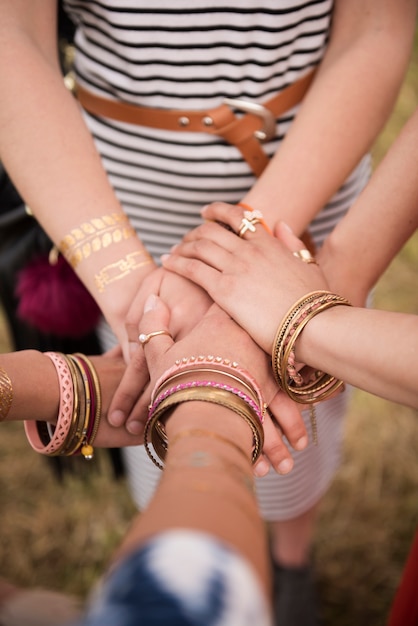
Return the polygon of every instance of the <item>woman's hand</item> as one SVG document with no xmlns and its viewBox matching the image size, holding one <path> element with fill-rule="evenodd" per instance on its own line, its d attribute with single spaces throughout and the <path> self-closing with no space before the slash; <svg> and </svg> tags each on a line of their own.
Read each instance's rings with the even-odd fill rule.
<svg viewBox="0 0 418 626">
<path fill-rule="evenodd" d="M 212 305 L 201 321 L 183 338 L 176 342 L 168 335 L 160 335 L 155 337 L 144 346 L 144 350 L 153 387 L 157 379 L 179 359 L 187 358 L 193 355 L 212 355 L 236 361 L 240 367 L 249 372 L 256 379 L 263 392 L 265 401 L 273 413 L 280 414 L 280 429 L 267 414 L 264 423 L 265 438 L 264 453 L 276 470 L 281 473 L 286 473 L 293 467 L 293 460 L 281 436 L 284 433 L 291 445 L 296 449 L 303 449 L 308 443 L 306 430 L 298 408 L 279 391 L 272 375 L 268 357 L 255 343 L 246 332 L 230 319 L 228 315 L 216 305 Z M 149 296 L 140 325 L 139 331 L 146 334 L 159 330 L 168 330 L 170 326 L 170 311 L 158 296 Z M 260 459 L 256 472 L 263 475 L 270 468 L 265 459 Z M 119 392 L 123 391 L 123 380 Z"/>
<path fill-rule="evenodd" d="M 125 376 L 123 389 L 118 392 L 109 412 L 109 421 L 112 426 L 118 427 L 126 424 L 131 432 L 139 435 L 142 431 L 142 426 L 144 422 L 149 398 L 146 388 L 149 378 L 147 365 L 143 351 L 138 341 L 139 328 L 145 301 L 150 293 L 160 293 L 171 310 L 169 331 L 174 338 L 180 338 L 189 332 L 204 315 L 212 303 L 210 297 L 197 285 L 182 277 L 160 267 L 144 280 L 143 285 L 132 303 L 126 319 L 126 327 L 129 343 L 128 351 L 124 350 L 125 357 L 128 362 L 128 368 Z"/>
<path fill-rule="evenodd" d="M 243 208 L 216 203 L 202 211 L 203 217 L 210 220 L 187 235 L 181 244 L 175 247 L 170 255 L 165 255 L 162 260 L 164 267 L 193 281 L 206 290 L 213 300 L 247 331 L 263 350 L 270 353 L 277 327 L 289 308 L 301 297 L 314 290 L 328 288 L 325 278 L 317 265 L 304 263 L 291 253 L 306 247 L 283 223 L 278 226 L 275 238 L 266 232 L 261 224 L 257 224 L 255 232 L 247 231 L 244 239 L 237 236 L 243 216 Z M 232 232 L 215 222 L 219 222 L 232 228 Z"/>
</svg>

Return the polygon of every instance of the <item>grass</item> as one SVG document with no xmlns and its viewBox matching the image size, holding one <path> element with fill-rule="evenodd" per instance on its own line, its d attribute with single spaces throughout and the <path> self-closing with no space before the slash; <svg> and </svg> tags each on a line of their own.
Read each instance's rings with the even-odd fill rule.
<svg viewBox="0 0 418 626">
<path fill-rule="evenodd" d="M 343 464 L 322 504 L 315 542 L 315 558 L 322 601 L 324 626 L 337 623 L 341 626 L 380 626 L 384 623 L 418 519 L 416 497 L 418 486 L 418 412 L 382 400 L 355 390 L 347 420 Z M 54 477 L 46 460 L 32 452 L 26 443 L 21 424 L 2 425 L 0 452 L 0 500 L 1 520 L 0 547 L 0 575 L 20 585 L 46 587 L 85 595 L 104 570 L 112 552 L 127 529 L 134 510 L 124 481 L 114 481 L 106 453 L 101 453 L 95 465 L 76 464 L 77 471 L 60 484 Z M 411 239 L 380 280 L 376 290 L 375 307 L 418 313 L 418 303 L 415 290 L 418 259 L 418 234 Z M 381 159 L 418 102 L 418 45 L 416 45 L 409 71 L 393 114 L 374 147 L 375 162 Z M 9 350 L 7 327 L 0 327 L 0 352 Z"/>
</svg>

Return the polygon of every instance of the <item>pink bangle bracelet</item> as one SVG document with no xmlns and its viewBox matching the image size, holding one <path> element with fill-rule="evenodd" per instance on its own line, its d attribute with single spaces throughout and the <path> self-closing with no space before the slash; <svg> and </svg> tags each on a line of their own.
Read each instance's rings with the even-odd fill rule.
<svg viewBox="0 0 418 626">
<path fill-rule="evenodd" d="M 256 380 L 245 370 L 239 367 L 236 362 L 220 357 L 211 356 L 185 357 L 176 361 L 175 365 L 165 371 L 157 381 L 151 395 L 151 405 L 154 402 L 159 390 L 169 379 L 173 378 L 178 374 L 190 372 L 199 368 L 204 373 L 214 373 L 218 372 L 234 378 L 250 391 L 257 399 L 261 410 L 263 411 L 265 405 L 261 389 Z"/>
<path fill-rule="evenodd" d="M 39 453 L 47 455 L 58 455 L 67 437 L 71 427 L 74 404 L 74 393 L 72 376 L 65 358 L 61 354 L 52 352 L 46 352 L 45 355 L 51 359 L 57 372 L 60 390 L 60 402 L 57 423 L 51 440 L 46 446 L 42 441 L 38 429 L 38 423 L 33 420 L 25 420 L 24 423 L 25 432 L 29 443 L 33 449 Z"/>
<path fill-rule="evenodd" d="M 205 381 L 195 381 L 180 383 L 166 390 L 157 397 L 149 409 L 148 419 L 151 419 L 155 411 L 161 402 L 169 396 L 179 391 L 187 389 L 203 387 L 210 387 L 224 390 L 234 394 L 242 399 L 247 403 L 257 416 L 260 422 L 263 423 L 263 418 L 262 409 L 256 404 L 252 398 L 237 388 L 232 387 L 228 385 L 214 381 Z"/>
</svg>

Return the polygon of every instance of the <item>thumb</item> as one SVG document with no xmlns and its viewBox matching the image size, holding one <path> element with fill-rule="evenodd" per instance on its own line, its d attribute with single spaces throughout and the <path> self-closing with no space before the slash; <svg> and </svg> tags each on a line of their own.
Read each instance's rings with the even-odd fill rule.
<svg viewBox="0 0 418 626">
<path fill-rule="evenodd" d="M 281 221 L 276 225 L 274 233 L 277 239 L 279 239 L 286 247 L 289 251 L 294 252 L 304 249 L 306 246 L 294 233 L 288 224 L 283 221 Z"/>
<path fill-rule="evenodd" d="M 170 312 L 167 306 L 160 297 L 154 294 L 150 294 L 145 301 L 144 312 L 139 325 L 139 340 L 143 347 L 148 364 L 158 357 L 161 353 L 165 353 L 174 343 L 169 331 Z"/>
</svg>

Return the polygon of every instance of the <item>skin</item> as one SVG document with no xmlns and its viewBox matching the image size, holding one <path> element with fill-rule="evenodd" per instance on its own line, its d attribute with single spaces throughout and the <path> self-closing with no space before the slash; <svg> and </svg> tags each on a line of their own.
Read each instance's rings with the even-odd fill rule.
<svg viewBox="0 0 418 626">
<path fill-rule="evenodd" d="M 0 355 L 0 365 L 7 373 L 11 381 L 13 389 L 13 399 L 6 421 L 38 420 L 56 423 L 59 405 L 59 389 L 56 370 L 50 358 L 35 350 L 23 350 L 11 353 L 4 353 Z M 100 382 L 102 394 L 102 416 L 94 447 L 114 447 L 136 445 L 142 444 L 142 436 L 129 434 L 124 427 L 115 428 L 111 426 L 106 419 L 107 412 L 112 398 L 126 369 L 120 350 L 116 349 L 102 356 L 93 356 L 89 357 L 96 369 Z"/>
<path fill-rule="evenodd" d="M 368 292 L 405 242 L 418 227 L 418 213 L 416 207 L 418 188 L 415 170 L 418 154 L 418 108 L 406 124 L 356 203 L 323 245 L 330 253 L 318 256 L 319 265 L 305 264 L 291 253 L 304 247 L 284 222 L 276 228 L 276 238 L 269 235 L 261 226 L 241 239 L 233 234 L 239 230 L 242 214 L 241 209 L 218 204 L 204 209 L 203 214 L 208 221 L 192 233 L 163 260 L 165 268 L 179 273 L 208 290 L 212 298 L 247 331 L 266 352 L 270 354 L 278 323 L 296 300 L 313 290 L 333 288 L 321 267 L 333 256 L 344 259 L 342 265 L 352 265 L 364 294 Z M 296 356 L 300 361 L 329 372 L 346 381 L 389 399 L 416 406 L 417 396 L 413 367 L 406 369 L 401 363 L 406 359 L 413 364 L 417 348 L 417 316 L 350 307 L 337 307 L 314 318 L 306 327 L 296 345 Z M 263 310 L 263 324 L 258 324 L 258 310 Z M 228 224 L 234 232 L 222 228 L 216 221 Z"/>
<path fill-rule="evenodd" d="M 298 235 L 324 205 L 369 147 L 384 124 L 393 106 L 406 69 L 413 41 L 417 4 L 415 0 L 336 0 L 330 43 L 314 82 L 281 148 L 263 174 L 242 200 L 264 213 L 271 226 L 285 219 Z M 0 155 L 14 183 L 54 242 L 58 244 L 71 229 L 94 217 L 123 211 L 109 184 L 89 132 L 85 126 L 76 103 L 63 86 L 56 54 L 56 0 L 0 0 L 0 52 L 3 62 L 0 66 Z M 156 291 L 146 279 L 155 271 L 152 265 L 136 270 L 101 294 L 95 290 L 94 275 L 104 266 L 143 248 L 139 239 L 132 237 L 121 244 L 80 263 L 77 272 L 97 301 L 123 348 L 125 359 L 129 361 L 133 348 L 138 353 L 137 336 L 146 296 Z M 173 336 L 189 332 L 207 309 L 207 297 L 184 281 L 178 289 L 167 274 L 161 293 L 175 313 L 171 319 Z M 111 407 L 110 420 L 114 425 L 126 420 L 127 426 L 132 428 L 125 407 L 116 403 Z M 147 385 L 146 370 L 143 366 L 135 383 L 138 397 Z"/>
</svg>

